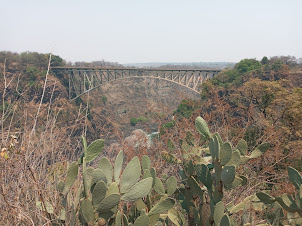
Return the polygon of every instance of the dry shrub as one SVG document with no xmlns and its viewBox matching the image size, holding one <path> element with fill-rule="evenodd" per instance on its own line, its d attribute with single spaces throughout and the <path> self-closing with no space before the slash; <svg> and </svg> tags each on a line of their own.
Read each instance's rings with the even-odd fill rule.
<svg viewBox="0 0 302 226">
<path fill-rule="evenodd" d="M 68 162 L 76 157 L 79 143 L 70 136 L 82 127 L 81 114 L 77 115 L 73 115 L 75 124 L 68 127 L 60 127 L 64 122 L 60 117 L 63 109 L 68 103 L 64 99 L 64 91 L 55 77 L 50 77 L 45 88 L 45 99 L 41 104 L 39 114 L 37 114 L 41 95 L 41 87 L 36 89 L 31 87 L 16 95 L 14 94 L 20 85 L 20 77 L 22 77 L 22 68 L 15 68 L 15 65 L 8 65 L 10 71 L 13 69 L 14 73 L 6 73 L 4 65 L 0 65 L 0 67 L 3 71 L 3 77 L 0 78 L 2 100 L 1 101 L 2 111 L 0 112 L 1 118 L 1 129 L 0 133 L 1 141 L 0 174 L 0 225 L 42 225 L 50 223 L 51 219 L 44 208 L 49 203 L 53 208 L 54 214 L 58 214 L 60 207 L 60 199 L 59 195 L 56 191 L 54 184 L 55 176 L 64 178 Z M 43 81 L 37 80 L 36 84 L 43 85 Z M 37 119 L 36 129 L 33 129 L 36 117 Z M 36 205 L 41 201 L 43 205 Z M 5 106 L 12 106 L 11 108 Z"/>
<path fill-rule="evenodd" d="M 22 133 L 13 134 L 18 138 L 12 140 L 11 138 L 6 145 L 8 148 L 7 152 L 10 157 L 6 160 L 0 157 L 1 187 L 1 212 L 0 225 L 16 225 L 20 224 L 27 225 L 42 225 L 50 220 L 45 211 L 35 205 L 38 202 L 50 203 L 54 208 L 57 213 L 60 205 L 60 198 L 54 187 L 54 175 L 59 176 L 63 176 L 66 171 L 67 163 L 67 159 L 75 159 L 73 153 L 69 153 L 68 158 L 66 158 L 66 147 L 71 146 L 66 137 L 56 128 L 51 126 L 39 133 L 31 133 L 31 127 L 22 128 Z M 10 134 L 8 130 L 7 135 Z"/>
</svg>

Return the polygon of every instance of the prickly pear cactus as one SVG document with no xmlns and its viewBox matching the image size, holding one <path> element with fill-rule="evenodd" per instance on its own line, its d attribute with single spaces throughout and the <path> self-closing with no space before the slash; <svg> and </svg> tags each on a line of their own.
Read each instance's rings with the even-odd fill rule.
<svg viewBox="0 0 302 226">
<path fill-rule="evenodd" d="M 270 205 L 274 204 L 275 202 L 279 204 L 287 213 L 288 211 L 289 223 L 292 225 L 301 225 L 302 223 L 302 177 L 300 173 L 295 169 L 291 167 L 287 167 L 290 182 L 293 184 L 297 191 L 296 195 L 284 194 L 280 197 L 273 197 L 268 194 L 265 192 L 260 192 L 256 194 L 260 201 L 269 206 Z"/>
<path fill-rule="evenodd" d="M 227 206 L 222 202 L 225 189 L 233 189 L 247 183 L 247 178 L 237 174 L 237 167 L 251 159 L 259 157 L 269 148 L 269 144 L 265 143 L 260 145 L 252 151 L 248 153 L 248 146 L 244 140 L 240 140 L 235 148 L 230 142 L 224 142 L 218 133 L 212 134 L 203 118 L 198 117 L 195 122 L 196 129 L 201 137 L 196 141 L 192 133 L 187 131 L 185 139 L 181 141 L 182 157 L 168 153 L 167 157 L 174 164 L 178 164 L 183 168 L 179 173 L 182 181 L 179 186 L 175 176 L 158 176 L 155 168 L 151 166 L 151 159 L 147 156 L 143 156 L 141 162 L 137 156 L 130 160 L 128 164 L 124 164 L 124 156 L 122 150 L 117 156 L 113 165 L 107 157 L 100 158 L 96 169 L 86 165 L 95 160 L 103 150 L 104 140 L 97 140 L 88 145 L 83 137 L 83 154 L 79 160 L 69 165 L 65 182 L 57 181 L 57 190 L 61 192 L 63 207 L 61 221 L 75 225 L 80 223 L 84 225 L 114 225 L 118 226 L 125 225 L 168 225 L 172 223 L 176 225 L 236 225 L 229 215 L 244 210 L 246 205 L 254 205 L 253 208 L 260 208 L 253 204 L 256 198 L 270 205 L 278 202 L 282 207 L 290 212 L 300 214 L 302 202 L 301 176 L 295 169 L 289 168 L 290 180 L 299 191 L 295 198 L 291 196 L 287 196 L 276 198 L 264 193 L 260 193 L 255 196 L 248 197 L 236 206 Z M 175 148 L 174 143 L 169 141 L 169 150 Z M 74 189 L 80 182 L 81 178 L 81 185 Z M 78 177 L 79 172 L 82 172 L 82 176 Z M 187 212 L 187 219 L 183 216 Z"/>
<path fill-rule="evenodd" d="M 72 206 L 75 213 L 72 217 L 75 223 L 77 214 L 79 222 L 85 225 L 92 225 L 96 224 L 103 225 L 112 225 L 115 221 L 115 225 L 127 225 L 131 223 L 135 225 L 146 225 L 146 222 L 150 222 L 150 225 L 156 225 L 167 219 L 168 211 L 174 207 L 175 200 L 169 196 L 173 195 L 177 188 L 177 179 L 173 176 L 168 178 L 163 183 L 162 179 L 157 176 L 155 168 L 151 168 L 151 159 L 147 156 L 143 156 L 141 162 L 136 156 L 123 168 L 124 160 L 123 151 L 118 154 L 113 165 L 108 158 L 104 157 L 100 159 L 97 168 L 87 167 L 87 163 L 96 159 L 103 149 L 103 141 L 99 140 L 95 141 L 88 146 L 85 139 L 83 138 L 84 153 L 78 161 L 71 163 L 67 171 L 67 177 L 65 183 L 60 181 L 58 185 L 62 196 L 66 197 L 69 193 L 78 176 L 79 166 L 82 166 L 82 171 L 83 185 L 78 190 L 78 201 L 71 202 L 70 206 L 65 206 L 67 211 Z M 128 216 L 122 213 L 133 202 L 136 208 L 130 210 Z M 175 216 L 173 216 L 173 221 L 177 220 Z"/>
<path fill-rule="evenodd" d="M 200 147 L 196 144 L 198 143 L 187 137 L 182 143 L 183 163 L 185 167 L 180 173 L 184 182 L 180 189 L 179 197 L 182 206 L 187 212 L 189 220 L 189 225 L 233 225 L 232 220 L 228 215 L 225 207 L 222 201 L 223 197 L 223 193 L 225 189 L 233 189 L 247 183 L 247 179 L 242 175 L 237 175 L 236 170 L 238 166 L 245 163 L 249 160 L 260 156 L 269 148 L 269 144 L 265 143 L 260 145 L 248 155 L 248 148 L 247 144 L 243 139 L 239 141 L 237 147 L 233 147 L 231 143 L 223 141 L 218 133 L 211 134 L 207 125 L 203 118 L 197 117 L 195 123 L 196 129 L 203 138 L 206 138 L 207 141 L 204 146 Z"/>
</svg>

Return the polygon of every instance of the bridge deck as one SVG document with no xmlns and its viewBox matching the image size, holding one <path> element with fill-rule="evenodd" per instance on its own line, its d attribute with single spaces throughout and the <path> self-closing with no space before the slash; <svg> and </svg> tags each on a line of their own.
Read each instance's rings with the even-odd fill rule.
<svg viewBox="0 0 302 226">
<path fill-rule="evenodd" d="M 130 68 L 124 67 L 126 68 L 110 67 L 76 67 L 73 66 L 69 67 L 51 67 L 51 70 L 54 71 L 62 71 L 75 70 L 80 71 L 78 70 L 85 71 L 106 70 L 115 70 L 142 71 L 180 71 L 185 71 L 190 72 L 190 71 L 210 72 L 217 73 L 221 71 L 222 70 L 216 69 L 183 69 L 167 68 L 161 69 L 163 68 Z"/>
</svg>

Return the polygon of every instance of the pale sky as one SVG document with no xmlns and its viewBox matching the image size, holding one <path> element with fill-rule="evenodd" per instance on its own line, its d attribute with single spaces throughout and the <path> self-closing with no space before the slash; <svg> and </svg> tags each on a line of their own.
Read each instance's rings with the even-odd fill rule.
<svg viewBox="0 0 302 226">
<path fill-rule="evenodd" d="M 122 63 L 164 62 L 232 61 L 236 62 L 244 58 L 255 58 L 260 59 L 264 56 L 290 55 L 302 58 L 302 0 L 175 0 L 88 0 L 84 1 L 74 0 L 0 0 L 0 51 L 7 50 L 15 52 L 34 51 L 45 53 L 51 52 L 60 56 L 68 61 L 85 61 L 104 60 Z"/>
</svg>

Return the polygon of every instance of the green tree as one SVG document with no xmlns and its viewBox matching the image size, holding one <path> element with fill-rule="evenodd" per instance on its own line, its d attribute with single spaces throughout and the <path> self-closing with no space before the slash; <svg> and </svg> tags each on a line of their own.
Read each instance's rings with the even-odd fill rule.
<svg viewBox="0 0 302 226">
<path fill-rule="evenodd" d="M 264 56 L 261 61 L 262 64 L 264 65 L 268 64 L 268 58 L 265 56 Z"/>
<path fill-rule="evenodd" d="M 56 55 L 52 55 L 51 64 L 51 66 L 64 66 L 65 62 L 64 61 L 60 56 Z"/>
<path fill-rule="evenodd" d="M 37 79 L 38 69 L 35 67 L 28 67 L 26 71 L 27 78 L 30 79 L 28 80 L 33 82 Z"/>
<path fill-rule="evenodd" d="M 272 70 L 276 72 L 278 72 L 281 68 L 283 64 L 284 63 L 280 60 L 276 60 L 276 62 L 275 60 L 272 66 Z"/>
<path fill-rule="evenodd" d="M 235 69 L 240 73 L 242 74 L 253 70 L 260 69 L 261 67 L 261 63 L 258 61 L 254 59 L 243 59 L 245 60 L 241 60 L 240 62 L 235 65 Z"/>
<path fill-rule="evenodd" d="M 199 104 L 198 103 L 186 100 L 182 100 L 182 101 L 178 106 L 177 110 L 173 113 L 180 117 L 184 117 L 188 119 L 190 118 L 192 114 L 199 106 Z"/>
<path fill-rule="evenodd" d="M 131 118 L 130 121 L 131 126 L 135 126 L 138 122 L 138 119 L 136 118 Z"/>
</svg>

